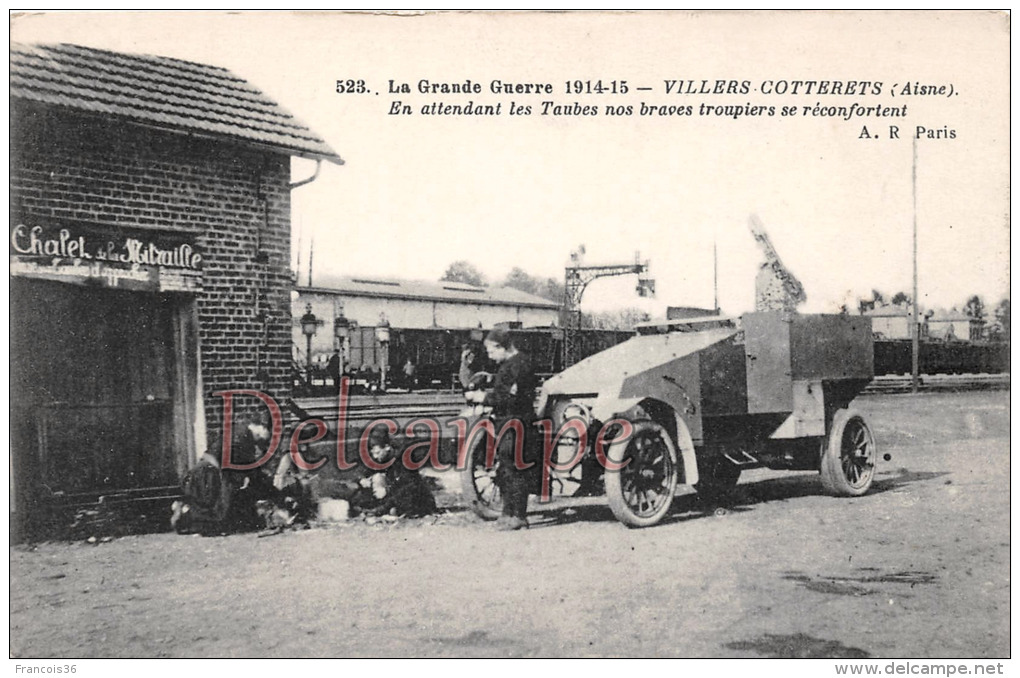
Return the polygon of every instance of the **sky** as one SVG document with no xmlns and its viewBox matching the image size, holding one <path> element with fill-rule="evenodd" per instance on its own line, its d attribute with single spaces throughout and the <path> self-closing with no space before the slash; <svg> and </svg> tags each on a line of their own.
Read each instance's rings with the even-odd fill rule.
<svg viewBox="0 0 1020 678">
<path fill-rule="evenodd" d="M 923 307 L 959 307 L 974 293 L 992 307 L 1009 289 L 1009 22 L 1002 15 L 984 12 L 754 13 L 458 13 L 396 16 L 340 13 L 59 12 L 11 16 L 11 38 L 23 42 L 67 42 L 121 51 L 154 54 L 223 66 L 254 84 L 309 126 L 345 159 L 343 167 L 325 163 L 317 180 L 292 192 L 295 256 L 301 243 L 302 280 L 307 276 L 308 245 L 315 239 L 314 273 L 437 280 L 452 261 L 469 260 L 495 283 L 517 266 L 535 276 L 561 278 L 571 251 L 584 243 L 587 263 L 631 263 L 637 252 L 650 263 L 658 294 L 653 301 L 636 297 L 634 276 L 595 281 L 584 294 L 584 310 L 636 307 L 661 315 L 666 305 L 713 306 L 717 274 L 719 304 L 727 314 L 754 308 L 754 277 L 763 258 L 747 227 L 750 214 L 758 214 L 783 261 L 808 292 L 803 311 L 833 312 L 878 288 L 888 296 L 912 288 L 913 225 L 917 221 L 919 288 Z M 780 84 L 798 81 L 881 83 L 881 94 L 774 93 Z M 908 108 L 902 118 L 806 116 L 803 108 L 853 105 Z M 423 104 L 503 103 L 500 117 L 420 115 Z M 749 83 L 732 94 L 665 92 L 669 80 Z M 553 84 L 554 94 L 496 95 L 488 90 L 492 81 Z M 567 94 L 566 82 L 627 82 L 627 94 Z M 481 94 L 419 94 L 420 83 L 480 83 Z M 775 115 L 699 115 L 701 106 L 774 107 Z M 597 116 L 540 115 L 543 102 L 596 107 Z M 693 107 L 693 116 L 641 116 L 640 104 Z M 901 93 L 907 83 L 952 87 L 952 96 Z M 366 94 L 337 94 L 336 80 L 365 80 Z M 314 162 L 294 161 L 295 180 L 312 174 Z M 533 107 L 529 116 L 508 115 L 509 101 Z M 395 100 L 412 106 L 413 116 L 388 114 Z M 633 115 L 605 116 L 606 105 L 636 108 Z M 411 85 L 411 94 L 390 94 L 389 81 Z M 943 134 L 923 135 L 913 143 L 917 125 Z"/>
</svg>

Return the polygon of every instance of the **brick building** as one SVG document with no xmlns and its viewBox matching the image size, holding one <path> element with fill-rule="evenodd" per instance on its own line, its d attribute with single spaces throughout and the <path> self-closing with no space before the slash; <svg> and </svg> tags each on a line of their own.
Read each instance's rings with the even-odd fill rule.
<svg viewBox="0 0 1020 678">
<path fill-rule="evenodd" d="M 122 54 L 69 45 L 11 46 L 10 103 L 12 139 L 10 185 L 12 526 L 53 503 L 124 496 L 175 485 L 220 426 L 222 400 L 211 394 L 226 389 L 257 389 L 281 399 L 289 393 L 291 350 L 290 196 L 291 156 L 343 162 L 320 138 L 252 86 L 223 68 L 166 58 Z"/>
</svg>

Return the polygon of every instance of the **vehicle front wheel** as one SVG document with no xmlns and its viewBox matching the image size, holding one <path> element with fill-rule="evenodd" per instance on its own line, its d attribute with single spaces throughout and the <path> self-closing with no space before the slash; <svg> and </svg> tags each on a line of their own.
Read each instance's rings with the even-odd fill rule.
<svg viewBox="0 0 1020 678">
<path fill-rule="evenodd" d="M 874 478 L 877 450 L 874 437 L 870 428 L 860 413 L 846 409 L 841 409 L 835 414 L 828 434 L 824 440 L 821 456 L 820 469 L 822 484 L 829 493 L 839 496 L 861 496 L 868 491 Z"/>
<path fill-rule="evenodd" d="M 667 431 L 657 423 L 650 421 L 633 422 L 633 433 L 629 438 L 612 444 L 608 452 L 608 458 L 615 465 L 625 465 L 618 470 L 607 469 L 604 475 L 605 488 L 610 509 L 619 521 L 631 527 L 646 527 L 658 523 L 669 511 L 677 485 L 677 455 L 675 447 Z"/>
<path fill-rule="evenodd" d="M 498 461 L 493 457 L 491 465 L 486 464 L 486 457 L 487 445 L 484 436 L 476 440 L 464 468 L 460 470 L 461 492 L 471 509 L 480 517 L 486 520 L 496 520 L 502 513 L 503 498 L 499 486 L 496 481 L 497 475 Z"/>
</svg>

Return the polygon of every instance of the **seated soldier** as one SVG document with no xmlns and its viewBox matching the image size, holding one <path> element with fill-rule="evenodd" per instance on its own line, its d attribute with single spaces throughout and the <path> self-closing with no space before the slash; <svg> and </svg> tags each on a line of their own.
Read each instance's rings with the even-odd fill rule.
<svg viewBox="0 0 1020 678">
<path fill-rule="evenodd" d="M 360 481 L 358 489 L 349 500 L 354 508 L 366 514 L 379 516 L 384 515 L 417 517 L 435 512 L 436 506 L 434 498 L 425 481 L 416 470 L 405 468 L 400 457 L 393 447 L 387 429 L 375 428 L 369 435 L 369 455 L 378 465 L 393 461 L 384 471 L 366 469 L 367 473 Z"/>
<path fill-rule="evenodd" d="M 185 476 L 182 486 L 183 499 L 173 502 L 171 524 L 178 533 L 196 532 L 210 534 L 256 529 L 264 526 L 260 513 L 259 501 L 269 500 L 275 503 L 281 498 L 262 466 L 249 470 L 223 469 L 221 463 L 223 452 L 222 437 L 217 437 L 194 468 Z M 251 418 L 231 429 L 230 460 L 233 465 L 250 465 L 260 460 L 265 453 L 270 439 L 269 425 L 264 417 Z"/>
</svg>

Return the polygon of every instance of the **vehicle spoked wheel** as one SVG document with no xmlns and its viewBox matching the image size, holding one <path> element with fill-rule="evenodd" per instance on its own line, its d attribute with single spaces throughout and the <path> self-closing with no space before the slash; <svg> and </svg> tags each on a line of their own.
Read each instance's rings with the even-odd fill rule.
<svg viewBox="0 0 1020 678">
<path fill-rule="evenodd" d="M 871 486 L 874 476 L 877 457 L 877 450 L 873 433 L 861 414 L 847 409 L 841 409 L 834 415 L 829 433 L 824 440 L 821 457 L 820 472 L 823 485 L 828 492 L 840 496 L 859 496 L 865 494 Z"/>
<path fill-rule="evenodd" d="M 471 509 L 480 517 L 486 520 L 495 520 L 501 515 L 503 502 L 502 495 L 497 480 L 498 461 L 494 458 L 488 463 L 486 457 L 486 442 L 483 435 L 476 442 L 472 449 L 470 458 L 461 472 L 461 492 Z"/>
<path fill-rule="evenodd" d="M 675 447 L 667 431 L 657 423 L 650 421 L 633 422 L 633 434 L 624 440 L 612 444 L 608 452 L 608 458 L 614 465 L 625 465 L 618 470 L 607 470 L 604 477 L 607 497 L 610 509 L 618 520 L 631 527 L 646 527 L 658 523 L 669 511 L 677 485 L 677 456 Z"/>
</svg>

